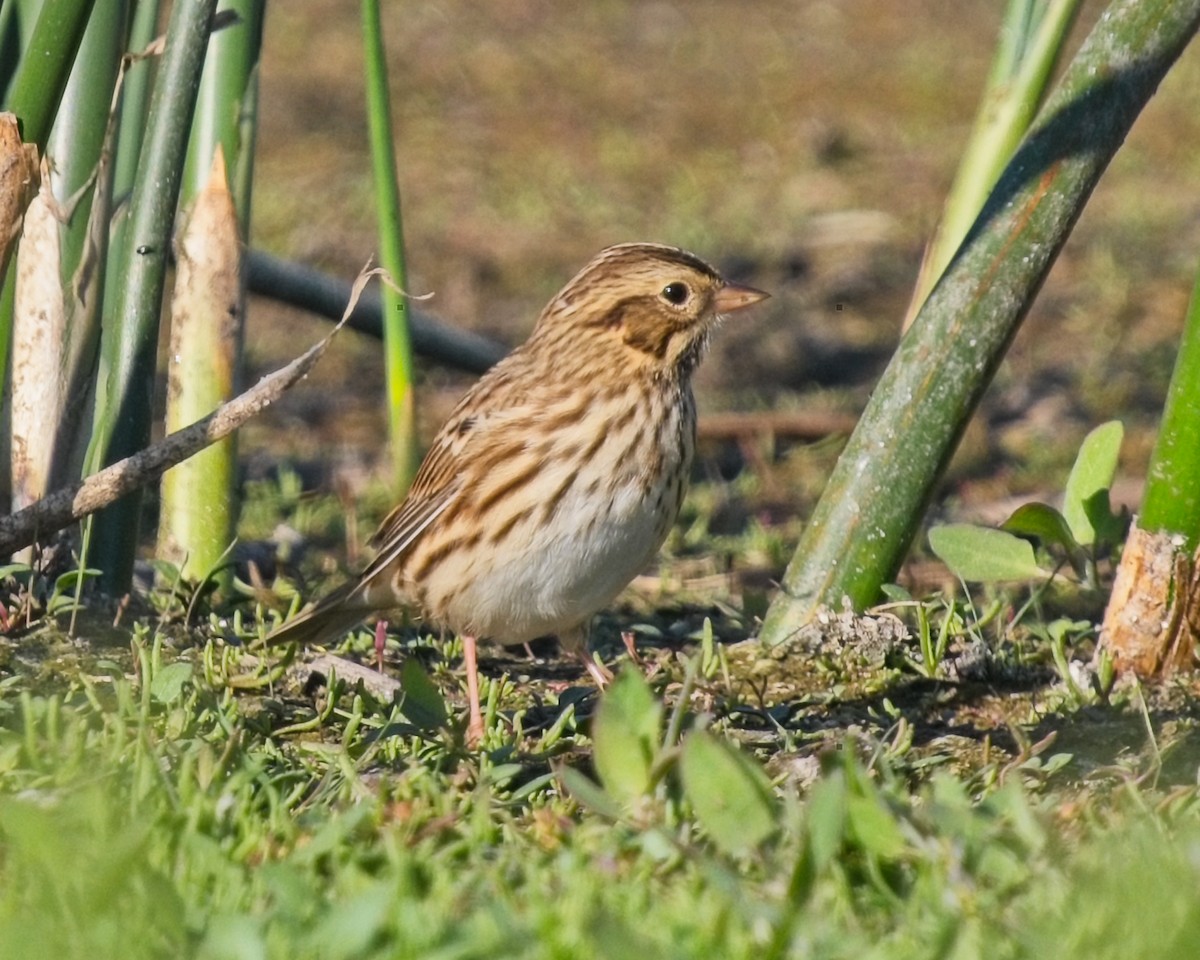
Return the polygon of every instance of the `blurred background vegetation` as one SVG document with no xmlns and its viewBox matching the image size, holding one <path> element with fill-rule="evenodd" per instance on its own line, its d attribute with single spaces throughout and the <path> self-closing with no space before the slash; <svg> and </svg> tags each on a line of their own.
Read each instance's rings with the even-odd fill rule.
<svg viewBox="0 0 1200 960">
<path fill-rule="evenodd" d="M 990 0 L 880 2 L 596 3 L 579 6 L 517 0 L 477 5 L 463 0 L 384 11 L 412 292 L 435 294 L 426 309 L 514 345 L 524 337 L 544 302 L 591 253 L 608 243 L 639 238 L 681 244 L 717 261 L 733 276 L 773 291 L 768 307 L 721 330 L 697 384 L 702 411 L 790 408 L 856 413 L 895 343 L 920 261 L 972 124 L 1004 9 Z M 988 395 L 951 474 L 949 489 L 967 508 L 1060 485 L 1080 440 L 1093 425 L 1118 414 L 1129 429 L 1124 454 L 1135 476 L 1142 472 L 1170 373 L 1200 240 L 1199 53 L 1191 49 L 1170 74 L 1097 189 Z M 362 89 L 358 17 L 352 4 L 317 0 L 272 7 L 266 20 L 253 240 L 267 249 L 350 277 L 377 246 Z M 383 458 L 382 367 L 371 341 L 346 337 L 308 382 L 244 433 L 243 451 L 258 468 L 281 456 L 317 468 L 313 480 L 357 475 Z M 247 333 L 252 367 L 263 370 L 321 328 L 294 312 L 254 299 Z M 767 513 L 804 511 L 818 491 L 834 452 L 821 445 L 784 458 L 767 490 L 788 500 Z M 426 368 L 419 389 L 419 418 L 427 438 L 469 380 Z M 708 471 L 736 471 L 745 450 L 709 443 Z M 1104 6 L 1086 2 L 1068 44 L 1068 57 Z"/>
</svg>

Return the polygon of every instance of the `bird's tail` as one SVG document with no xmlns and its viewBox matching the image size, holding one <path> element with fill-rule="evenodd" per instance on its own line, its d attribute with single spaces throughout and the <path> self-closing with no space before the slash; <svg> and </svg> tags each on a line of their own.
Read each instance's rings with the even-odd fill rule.
<svg viewBox="0 0 1200 960">
<path fill-rule="evenodd" d="M 362 621 L 370 611 L 369 607 L 354 602 L 356 598 L 352 596 L 356 583 L 351 581 L 326 596 L 314 606 L 302 612 L 283 624 L 266 637 L 265 642 L 269 645 L 291 643 L 306 644 L 330 641 Z"/>
</svg>

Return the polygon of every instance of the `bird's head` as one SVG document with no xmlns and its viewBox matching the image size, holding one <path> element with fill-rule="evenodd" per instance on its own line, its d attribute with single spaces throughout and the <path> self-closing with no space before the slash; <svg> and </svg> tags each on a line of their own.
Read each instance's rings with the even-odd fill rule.
<svg viewBox="0 0 1200 960">
<path fill-rule="evenodd" d="M 545 338 L 566 348 L 568 339 L 579 345 L 584 339 L 600 346 L 609 362 L 621 362 L 633 368 L 690 373 L 699 360 L 711 330 L 721 316 L 747 307 L 769 296 L 765 292 L 724 279 L 713 267 L 691 254 L 673 247 L 646 243 L 627 243 L 606 248 L 593 258 L 546 307 L 538 321 L 534 338 Z"/>
</svg>

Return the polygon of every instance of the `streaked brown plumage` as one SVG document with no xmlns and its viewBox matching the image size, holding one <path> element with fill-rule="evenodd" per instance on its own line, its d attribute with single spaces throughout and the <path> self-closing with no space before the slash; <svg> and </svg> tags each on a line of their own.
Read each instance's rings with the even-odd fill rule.
<svg viewBox="0 0 1200 960">
<path fill-rule="evenodd" d="M 601 671 L 586 654 L 586 625 L 656 554 L 679 511 L 693 454 L 696 416 L 690 380 L 718 316 L 762 300 L 764 292 L 725 281 L 712 267 L 685 251 L 654 244 L 621 244 L 602 251 L 546 306 L 528 340 L 485 375 L 461 400 L 433 442 L 405 499 L 386 519 L 373 539 L 378 554 L 362 574 L 277 630 L 270 642 L 323 641 L 353 626 L 371 611 L 413 605 L 432 621 L 464 636 L 472 741 L 482 734 L 475 657 L 476 637 L 514 645 L 553 633 L 601 681 Z"/>
</svg>

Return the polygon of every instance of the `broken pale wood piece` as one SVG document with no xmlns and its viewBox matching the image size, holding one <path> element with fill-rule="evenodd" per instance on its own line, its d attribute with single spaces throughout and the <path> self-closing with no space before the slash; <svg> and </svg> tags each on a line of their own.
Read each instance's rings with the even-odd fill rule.
<svg viewBox="0 0 1200 960">
<path fill-rule="evenodd" d="M 365 666 L 343 658 L 326 654 L 298 666 L 310 675 L 315 673 L 327 678 L 333 673 L 339 678 L 353 686 L 361 682 L 364 689 L 377 699 L 387 703 L 402 692 L 402 687 L 399 681 L 369 666 Z"/>
<path fill-rule="evenodd" d="M 20 233 L 25 211 L 37 192 L 39 181 L 38 156 L 36 146 L 24 143 L 20 135 L 16 116 L 9 112 L 0 113 L 0 277 L 4 276 L 13 247 Z"/>
<path fill-rule="evenodd" d="M 1181 538 L 1169 533 L 1144 531 L 1135 522 L 1131 527 L 1122 555 L 1100 634 L 1100 649 L 1108 651 L 1118 674 L 1133 674 L 1144 679 L 1161 679 L 1192 664 L 1200 626 L 1200 586 L 1197 557 L 1188 554 Z"/>
</svg>

